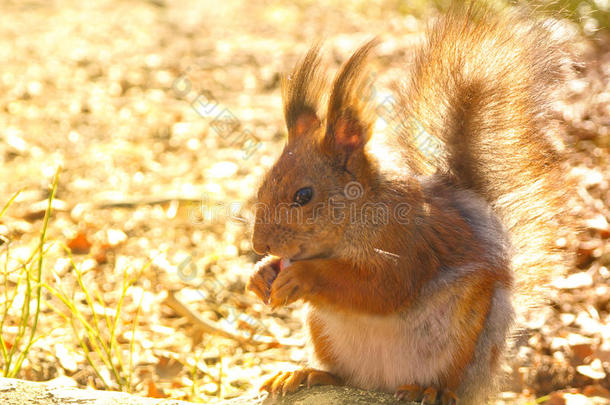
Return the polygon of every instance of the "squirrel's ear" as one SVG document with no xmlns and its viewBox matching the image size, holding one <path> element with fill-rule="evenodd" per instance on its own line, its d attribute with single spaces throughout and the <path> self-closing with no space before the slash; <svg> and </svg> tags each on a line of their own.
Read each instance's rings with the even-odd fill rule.
<svg viewBox="0 0 610 405">
<path fill-rule="evenodd" d="M 289 138 L 299 137 L 316 129 L 321 125 L 321 121 L 319 117 L 319 110 L 326 85 L 326 76 L 323 67 L 321 66 L 319 54 L 320 45 L 314 45 L 308 52 L 303 60 L 298 63 L 292 73 L 287 77 L 282 77 L 282 95 L 284 107 L 284 112 Z"/>
<path fill-rule="evenodd" d="M 368 42 L 357 51 L 353 55 L 343 66 L 334 81 L 328 107 L 326 133 L 322 143 L 323 148 L 332 155 L 348 158 L 354 151 L 362 149 L 370 138 L 375 119 L 370 100 L 372 87 L 366 64 L 369 54 L 380 41 L 376 38 Z"/>
</svg>

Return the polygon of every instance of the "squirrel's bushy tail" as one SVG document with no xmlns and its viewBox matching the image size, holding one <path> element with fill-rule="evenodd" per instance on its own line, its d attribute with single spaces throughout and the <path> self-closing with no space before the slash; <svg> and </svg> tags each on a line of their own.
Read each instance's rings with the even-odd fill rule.
<svg viewBox="0 0 610 405">
<path fill-rule="evenodd" d="M 404 150 L 413 152 L 413 144 L 421 141 L 421 134 L 415 128 L 425 131 L 425 135 L 440 141 L 441 151 L 436 160 L 437 168 L 447 172 L 462 186 L 475 191 L 487 200 L 509 229 L 514 250 L 513 263 L 516 274 L 517 305 L 532 303 L 542 295 L 538 289 L 546 285 L 549 277 L 562 269 L 564 260 L 556 248 L 562 215 L 566 212 L 566 185 L 562 170 L 561 144 L 549 123 L 549 106 L 553 92 L 562 79 L 569 63 L 563 45 L 551 23 L 524 16 L 521 11 L 492 12 L 478 7 L 456 10 L 432 24 L 423 45 L 417 50 L 410 78 L 400 93 L 408 124 L 400 139 Z M 410 159 L 421 159 L 413 154 Z"/>
</svg>

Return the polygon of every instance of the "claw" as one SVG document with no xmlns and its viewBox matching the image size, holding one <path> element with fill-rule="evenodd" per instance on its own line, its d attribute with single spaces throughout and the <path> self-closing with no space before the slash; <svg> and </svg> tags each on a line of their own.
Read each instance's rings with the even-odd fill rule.
<svg viewBox="0 0 610 405">
<path fill-rule="evenodd" d="M 278 372 L 273 376 L 269 378 L 260 386 L 259 391 L 264 391 L 271 392 L 271 388 L 274 382 L 282 373 L 283 372 Z"/>
<path fill-rule="evenodd" d="M 271 389 L 271 393 L 274 398 L 276 398 L 281 391 L 282 395 L 286 394 L 285 393 L 283 389 L 284 383 L 290 376 L 292 374 L 289 372 L 285 372 L 280 374 L 275 380 L 272 385 Z"/>
<path fill-rule="evenodd" d="M 420 386 L 416 385 L 406 385 L 398 388 L 395 395 L 397 399 L 401 400 L 410 401 L 417 401 L 421 400 L 422 396 L 423 390 Z"/>
<path fill-rule="evenodd" d="M 455 393 L 451 391 L 447 390 L 445 390 L 442 395 L 441 398 L 441 404 L 444 405 L 457 405 L 458 403 L 458 399 Z"/>
<path fill-rule="evenodd" d="M 435 403 L 437 398 L 438 392 L 436 388 L 432 387 L 427 387 L 423 392 L 422 403 L 427 405 L 431 405 Z"/>
<path fill-rule="evenodd" d="M 440 390 L 434 387 L 424 387 L 412 384 L 402 386 L 397 389 L 395 396 L 400 400 L 416 402 L 427 405 L 438 404 L 437 399 L 440 399 L 440 405 L 458 405 L 458 398 L 454 392 L 449 390 Z"/>
<path fill-rule="evenodd" d="M 307 388 L 317 385 L 342 385 L 341 380 L 337 377 L 327 372 L 309 368 L 288 372 L 279 372 L 272 377 L 268 379 L 261 385 L 260 390 L 269 392 L 274 398 L 281 394 L 282 396 L 296 391 L 302 386 L 306 384 Z"/>
</svg>

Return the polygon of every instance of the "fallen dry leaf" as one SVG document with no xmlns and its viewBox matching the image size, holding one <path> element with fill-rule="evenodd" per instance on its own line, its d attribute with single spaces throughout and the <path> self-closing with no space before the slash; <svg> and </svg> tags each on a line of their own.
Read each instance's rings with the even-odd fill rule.
<svg viewBox="0 0 610 405">
<path fill-rule="evenodd" d="M 147 396 L 153 398 L 167 398 L 167 396 L 163 391 L 162 389 L 158 388 L 156 384 L 153 380 L 149 380 L 147 386 Z"/>
<path fill-rule="evenodd" d="M 86 233 L 82 231 L 78 233 L 72 239 L 68 241 L 67 245 L 73 253 L 78 254 L 84 254 L 89 253 L 92 246 L 92 244 L 89 240 Z"/>
</svg>

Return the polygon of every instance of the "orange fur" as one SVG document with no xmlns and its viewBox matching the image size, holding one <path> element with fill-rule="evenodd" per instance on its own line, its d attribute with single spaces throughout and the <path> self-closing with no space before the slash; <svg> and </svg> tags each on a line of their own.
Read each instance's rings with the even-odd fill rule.
<svg viewBox="0 0 610 405">
<path fill-rule="evenodd" d="M 323 326 L 320 321 L 314 318 L 310 318 L 307 320 L 308 326 L 309 336 L 312 342 L 314 353 L 316 357 L 321 363 L 326 364 L 332 364 L 334 361 L 334 359 L 328 338 L 324 335 L 324 331 Z"/>
<path fill-rule="evenodd" d="M 470 278 L 462 280 L 464 292 L 462 294 L 463 298 L 453 316 L 452 328 L 461 332 L 460 338 L 461 346 L 454 363 L 449 369 L 445 377 L 446 381 L 444 385 L 448 390 L 457 391 L 462 381 L 463 373 L 473 356 L 478 337 L 482 330 L 490 308 L 492 295 L 497 278 L 496 273 L 488 272 L 482 272 Z"/>
</svg>

